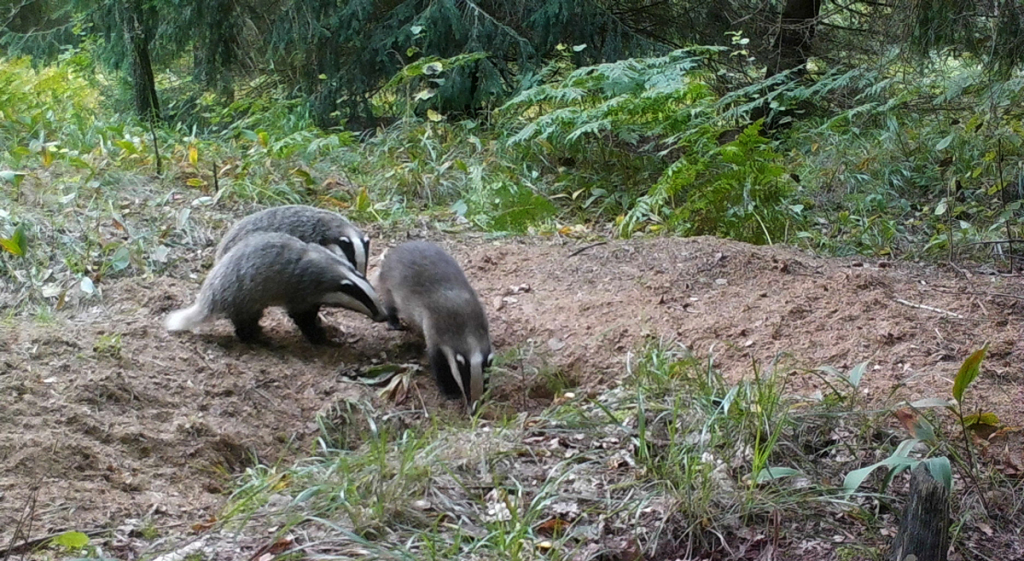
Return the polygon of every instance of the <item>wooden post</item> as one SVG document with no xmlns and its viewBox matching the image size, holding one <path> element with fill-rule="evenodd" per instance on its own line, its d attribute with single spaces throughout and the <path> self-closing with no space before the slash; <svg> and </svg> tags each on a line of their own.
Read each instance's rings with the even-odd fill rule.
<svg viewBox="0 0 1024 561">
<path fill-rule="evenodd" d="M 910 492 L 897 533 L 886 561 L 947 561 L 948 546 L 949 516 L 949 495 L 945 486 L 933 478 L 926 465 L 922 461 L 912 470 Z"/>
</svg>

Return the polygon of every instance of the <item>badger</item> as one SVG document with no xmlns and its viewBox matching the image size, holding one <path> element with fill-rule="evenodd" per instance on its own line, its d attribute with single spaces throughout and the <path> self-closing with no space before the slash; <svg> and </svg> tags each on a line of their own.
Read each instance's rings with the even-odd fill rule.
<svg viewBox="0 0 1024 561">
<path fill-rule="evenodd" d="M 215 262 L 219 261 L 236 245 L 244 238 L 256 232 L 278 232 L 288 234 L 308 243 L 319 244 L 344 257 L 365 277 L 366 271 L 370 240 L 367 235 L 338 213 L 303 205 L 286 205 L 266 209 L 247 216 L 235 224 L 225 235 L 216 249 Z"/>
<path fill-rule="evenodd" d="M 377 280 L 377 285 L 389 329 L 400 330 L 403 322 L 418 333 L 425 341 L 430 367 L 441 391 L 450 398 L 462 397 L 470 412 L 474 411 L 485 388 L 484 371 L 491 366 L 493 358 L 487 318 L 478 297 L 457 262 L 439 246 L 426 241 L 411 241 L 388 250 L 382 259 Z"/>
<path fill-rule="evenodd" d="M 266 232 L 252 234 L 241 240 L 214 266 L 203 283 L 196 301 L 192 306 L 169 313 L 164 326 L 171 332 L 189 330 L 217 316 L 225 316 L 233 322 L 237 338 L 251 343 L 260 337 L 260 320 L 266 307 L 283 306 L 292 320 L 311 343 L 318 344 L 328 341 L 318 313 L 321 306 L 342 307 L 363 313 L 376 321 L 384 321 L 386 317 L 376 292 L 367 280 L 346 260 L 320 245 L 307 243 L 287 234 Z"/>
</svg>

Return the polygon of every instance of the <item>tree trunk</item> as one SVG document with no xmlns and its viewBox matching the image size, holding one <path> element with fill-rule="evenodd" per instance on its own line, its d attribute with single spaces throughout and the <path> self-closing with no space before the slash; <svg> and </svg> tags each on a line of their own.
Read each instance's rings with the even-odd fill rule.
<svg viewBox="0 0 1024 561">
<path fill-rule="evenodd" d="M 916 557 L 916 561 L 946 561 L 948 552 L 949 506 L 949 495 L 945 486 L 933 478 L 926 465 L 922 461 L 912 470 L 910 492 L 903 514 L 898 531 L 886 561 L 905 561 Z"/>
<path fill-rule="evenodd" d="M 149 40 L 143 22 L 143 12 L 140 0 L 124 0 L 121 12 L 126 44 L 129 50 L 133 87 L 133 98 L 136 111 L 139 117 L 147 121 L 160 120 L 160 112 L 151 60 L 148 46 Z"/>
<path fill-rule="evenodd" d="M 787 0 L 780 21 L 778 33 L 771 45 L 771 51 L 766 68 L 765 81 L 783 72 L 794 71 L 794 78 L 802 77 L 806 70 L 806 64 L 811 54 L 811 45 L 815 34 L 817 21 L 821 6 L 821 0 Z M 778 122 L 781 115 L 772 114 L 769 102 L 766 101 L 752 111 L 752 121 L 767 117 L 764 128 L 768 130 L 778 129 Z"/>
<path fill-rule="evenodd" d="M 791 70 L 797 69 L 798 73 L 802 73 L 809 58 L 811 50 L 811 44 L 815 35 L 817 19 L 821 9 L 821 0 L 787 0 L 780 22 L 779 32 L 773 44 L 773 51 L 766 72 L 766 78 Z"/>
</svg>

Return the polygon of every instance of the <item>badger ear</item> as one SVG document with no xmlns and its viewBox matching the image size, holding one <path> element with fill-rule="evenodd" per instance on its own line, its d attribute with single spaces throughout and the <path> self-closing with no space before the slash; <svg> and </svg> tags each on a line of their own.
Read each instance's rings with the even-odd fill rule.
<svg viewBox="0 0 1024 561">
<path fill-rule="evenodd" d="M 456 353 L 455 358 L 457 362 L 458 362 L 460 366 L 464 366 L 466 365 L 466 361 L 465 357 L 461 354 L 460 353 Z"/>
<path fill-rule="evenodd" d="M 493 361 L 495 354 L 496 353 L 492 352 L 487 355 L 487 356 L 485 360 L 484 367 L 486 368 L 490 368 L 493 362 Z"/>
</svg>

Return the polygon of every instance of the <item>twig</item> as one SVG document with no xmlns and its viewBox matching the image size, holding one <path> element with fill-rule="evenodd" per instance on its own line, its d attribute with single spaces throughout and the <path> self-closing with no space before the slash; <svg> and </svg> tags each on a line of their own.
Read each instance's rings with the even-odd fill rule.
<svg viewBox="0 0 1024 561">
<path fill-rule="evenodd" d="M 1004 244 L 1011 244 L 1011 251 L 1012 249 L 1012 244 L 1016 242 L 1017 243 L 1024 242 L 1024 239 L 1018 238 L 1008 238 L 1010 239 L 998 240 L 978 241 L 965 243 L 968 245 L 981 245 Z"/>
<path fill-rule="evenodd" d="M 22 515 L 18 520 L 13 534 L 5 552 L 0 559 L 9 559 L 12 554 L 21 552 L 23 544 L 19 544 L 16 550 L 14 545 L 19 536 L 26 536 L 30 534 L 32 530 L 32 521 L 34 520 L 39 484 L 40 480 L 32 489 L 28 498 Z"/>
<path fill-rule="evenodd" d="M 603 240 L 602 242 L 598 242 L 584 247 L 574 252 L 568 256 L 570 258 L 580 254 L 587 250 L 598 246 L 605 245 L 609 242 Z"/>
<path fill-rule="evenodd" d="M 950 290 L 935 287 L 931 287 L 932 291 L 943 293 L 961 295 L 972 295 L 992 297 L 1000 297 L 1020 300 L 1024 300 L 1024 296 L 1021 296 L 1003 293 L 992 292 L 974 291 Z"/>
<path fill-rule="evenodd" d="M 964 319 L 964 317 L 958 314 L 937 308 L 925 305 L 913 303 L 902 299 L 896 298 L 895 301 L 901 304 L 911 307 L 931 311 L 960 319 Z"/>
</svg>

